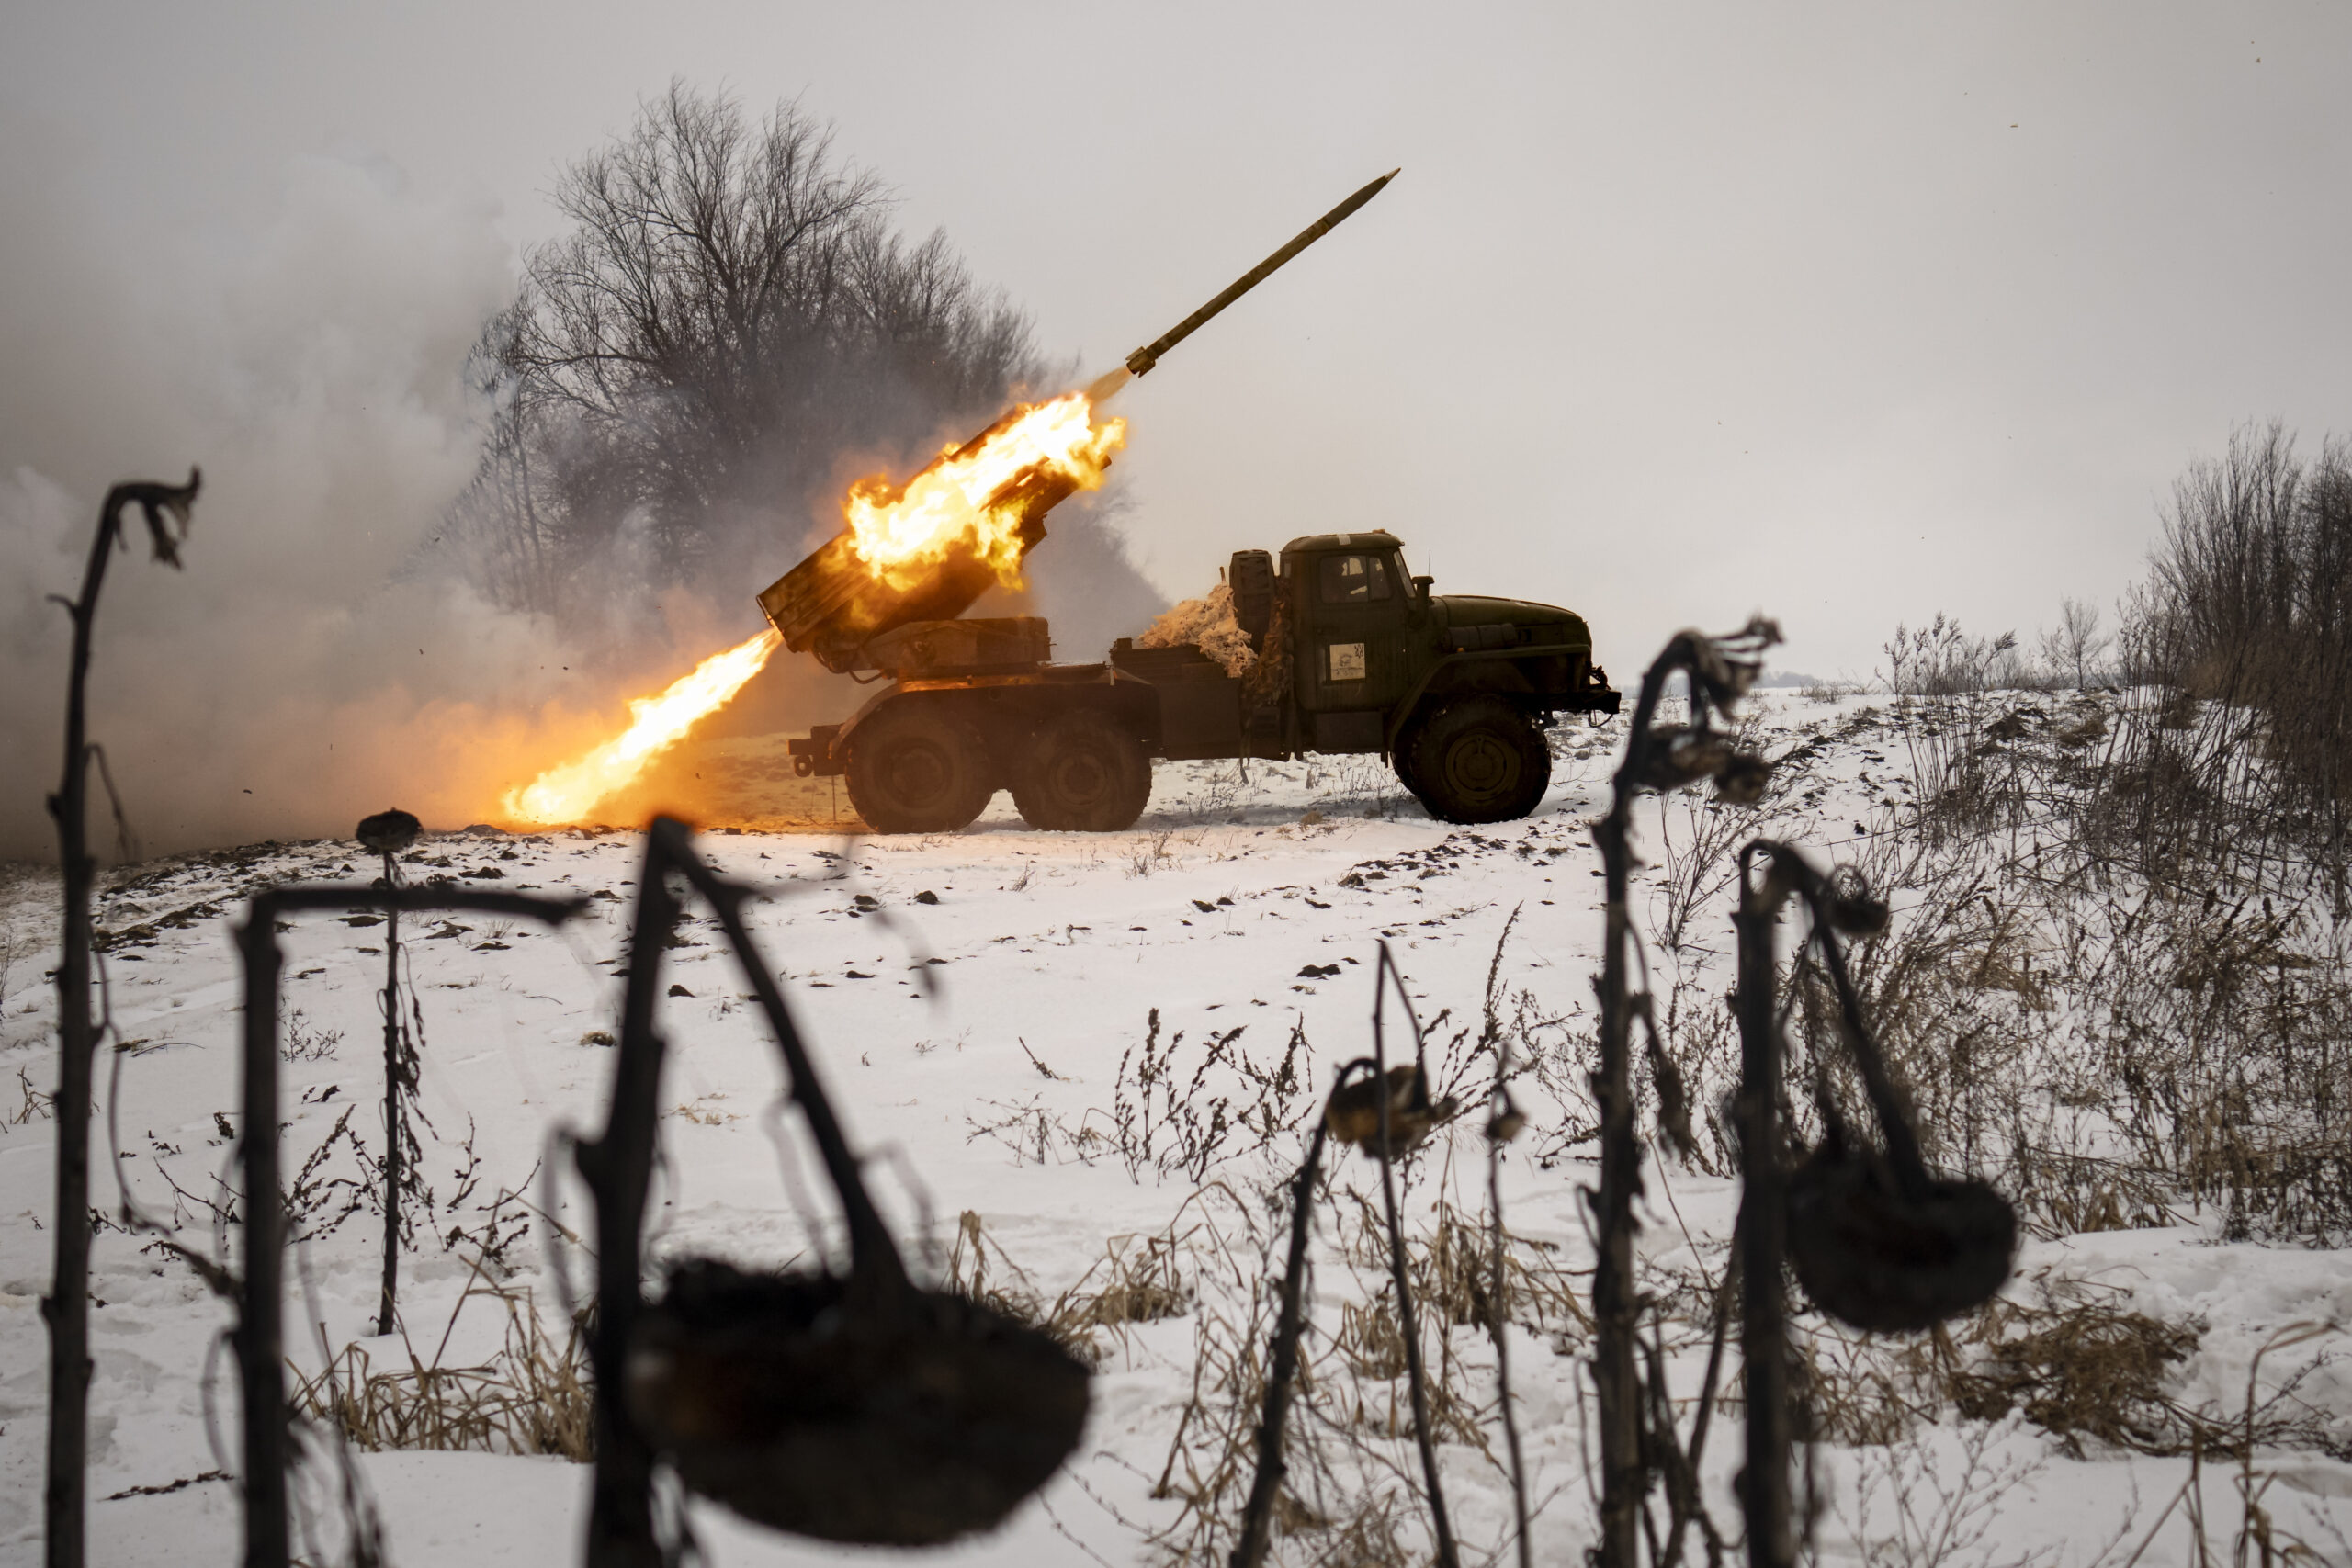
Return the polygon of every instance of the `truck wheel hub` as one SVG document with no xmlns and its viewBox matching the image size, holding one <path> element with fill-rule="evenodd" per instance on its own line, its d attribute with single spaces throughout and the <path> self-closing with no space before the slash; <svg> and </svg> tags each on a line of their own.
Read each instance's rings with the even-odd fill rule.
<svg viewBox="0 0 2352 1568">
<path fill-rule="evenodd" d="M 883 772 L 886 787 L 907 806 L 920 807 L 933 804 L 952 787 L 956 773 L 952 761 L 938 746 L 922 741 L 910 741 L 893 749 Z"/>
<path fill-rule="evenodd" d="M 1078 752 L 1057 759 L 1051 770 L 1050 786 L 1060 798 L 1073 804 L 1091 803 L 1102 795 L 1109 785 L 1109 777 L 1100 758 L 1084 752 Z"/>
<path fill-rule="evenodd" d="M 1492 734 L 1474 733 L 1461 738 L 1446 760 L 1452 783 L 1459 789 L 1476 795 L 1488 795 L 1507 791 L 1516 781 L 1519 761 L 1513 750 Z"/>
</svg>

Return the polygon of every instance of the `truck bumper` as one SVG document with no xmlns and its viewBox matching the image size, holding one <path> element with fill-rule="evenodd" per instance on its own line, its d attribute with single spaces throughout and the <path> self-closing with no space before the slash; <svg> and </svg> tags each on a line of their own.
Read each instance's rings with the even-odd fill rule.
<svg viewBox="0 0 2352 1568">
<path fill-rule="evenodd" d="M 788 753 L 792 756 L 796 777 L 838 776 L 845 771 L 835 744 L 842 726 L 815 726 L 809 737 L 790 739 L 787 743 Z"/>
</svg>

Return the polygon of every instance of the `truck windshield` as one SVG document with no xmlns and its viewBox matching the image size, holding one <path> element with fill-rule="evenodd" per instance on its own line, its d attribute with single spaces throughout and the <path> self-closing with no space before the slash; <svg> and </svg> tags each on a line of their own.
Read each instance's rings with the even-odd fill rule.
<svg viewBox="0 0 2352 1568">
<path fill-rule="evenodd" d="M 1335 555 L 1324 557 L 1320 564 L 1320 596 L 1326 604 L 1359 604 L 1390 599 L 1392 589 L 1378 555 Z"/>
</svg>

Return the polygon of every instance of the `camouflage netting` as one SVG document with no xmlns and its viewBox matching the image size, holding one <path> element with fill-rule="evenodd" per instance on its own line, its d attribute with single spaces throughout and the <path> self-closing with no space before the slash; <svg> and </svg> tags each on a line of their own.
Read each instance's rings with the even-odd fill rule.
<svg viewBox="0 0 2352 1568">
<path fill-rule="evenodd" d="M 1245 675 L 1255 662 L 1255 655 L 1233 612 L 1229 585 L 1220 581 L 1204 598 L 1183 601 L 1156 619 L 1148 630 L 1135 639 L 1137 647 L 1157 648 L 1193 643 L 1237 679 Z"/>
</svg>

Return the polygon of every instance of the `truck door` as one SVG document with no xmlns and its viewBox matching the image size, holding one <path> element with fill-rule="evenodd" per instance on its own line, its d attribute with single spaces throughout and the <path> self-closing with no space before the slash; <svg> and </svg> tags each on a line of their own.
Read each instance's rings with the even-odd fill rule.
<svg viewBox="0 0 2352 1568">
<path fill-rule="evenodd" d="M 1387 549 L 1324 552 L 1312 560 L 1300 593 L 1303 623 L 1296 644 L 1300 705 L 1308 716 L 1309 743 L 1318 751 L 1375 751 L 1384 745 L 1385 709 L 1394 699 L 1396 671 L 1412 602 L 1409 585 L 1400 579 Z"/>
</svg>

